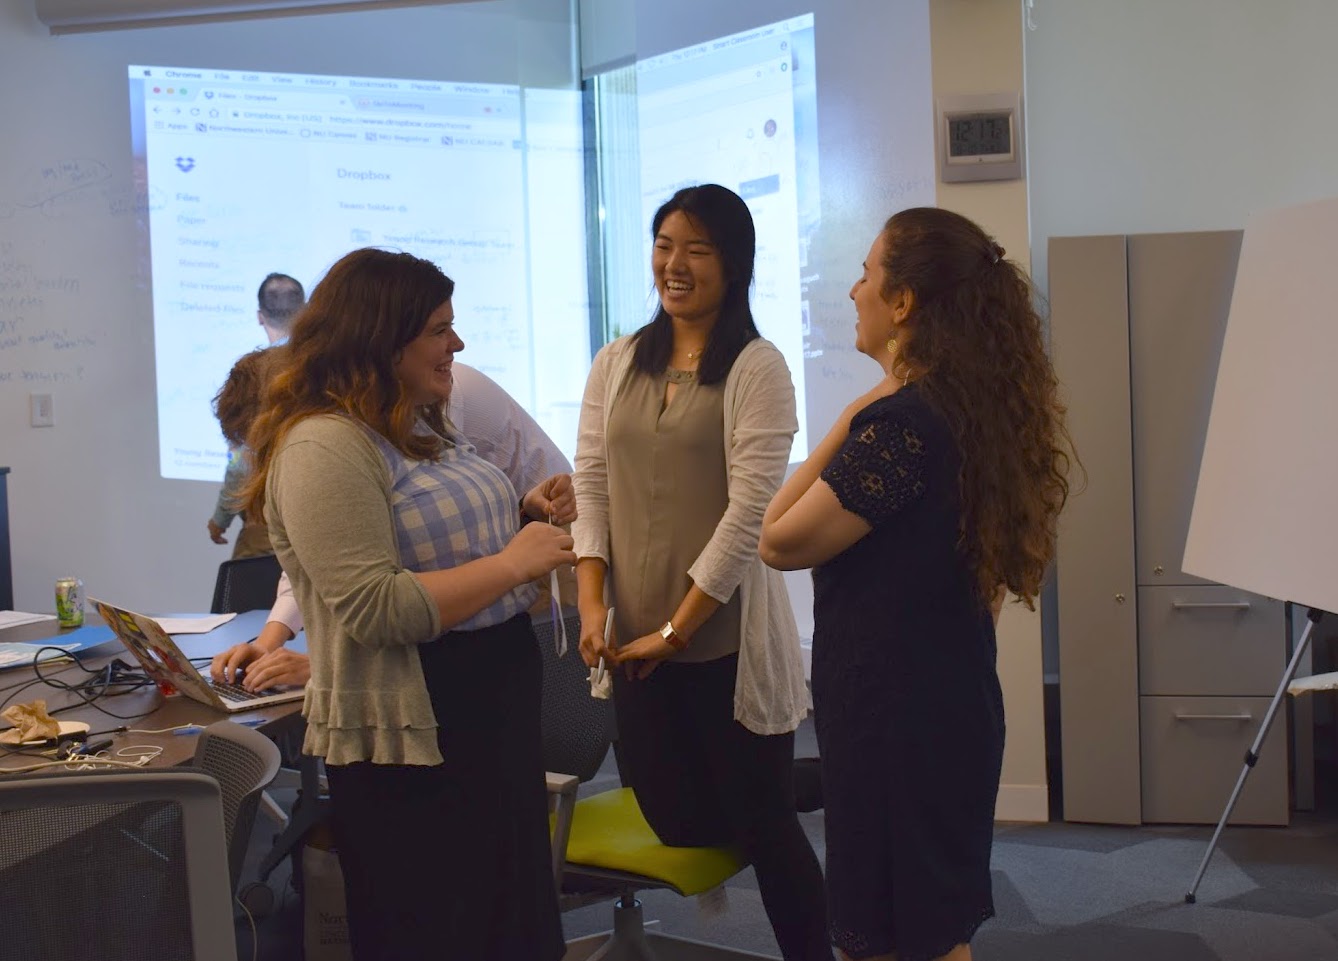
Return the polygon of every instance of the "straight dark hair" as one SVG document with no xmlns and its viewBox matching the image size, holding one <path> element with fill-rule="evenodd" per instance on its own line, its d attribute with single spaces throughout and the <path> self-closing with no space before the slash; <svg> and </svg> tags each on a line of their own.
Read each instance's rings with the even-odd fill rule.
<svg viewBox="0 0 1338 961">
<path fill-rule="evenodd" d="M 651 235 L 653 240 L 670 213 L 680 212 L 706 233 L 721 257 L 726 287 L 718 318 L 710 333 L 698 366 L 697 382 L 706 386 L 725 380 L 741 350 L 760 335 L 751 313 L 749 291 L 753 281 L 756 242 L 754 225 L 746 203 L 734 192 L 715 183 L 682 188 L 657 210 L 652 222 Z M 650 322 L 634 333 L 633 365 L 645 374 L 659 375 L 668 367 L 673 347 L 672 320 L 661 304 Z"/>
</svg>

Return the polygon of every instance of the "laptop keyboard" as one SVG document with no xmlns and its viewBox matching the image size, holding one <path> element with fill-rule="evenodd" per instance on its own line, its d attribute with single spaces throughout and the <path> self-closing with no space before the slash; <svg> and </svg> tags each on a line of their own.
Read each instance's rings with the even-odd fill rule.
<svg viewBox="0 0 1338 961">
<path fill-rule="evenodd" d="M 255 692 L 247 690 L 237 684 L 210 680 L 211 688 L 224 699 L 236 702 L 247 702 L 279 692 L 274 689 Z"/>
</svg>

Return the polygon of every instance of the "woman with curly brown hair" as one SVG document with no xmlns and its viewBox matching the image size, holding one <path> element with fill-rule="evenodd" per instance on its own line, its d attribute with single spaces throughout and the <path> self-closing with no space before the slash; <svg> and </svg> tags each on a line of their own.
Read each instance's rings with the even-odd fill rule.
<svg viewBox="0 0 1338 961">
<path fill-rule="evenodd" d="M 228 462 L 214 512 L 206 525 L 213 543 L 227 544 L 225 533 L 233 518 L 241 514 L 243 523 L 231 556 L 236 559 L 274 553 L 263 518 L 240 511 L 240 493 L 249 476 L 250 454 L 245 445 L 246 435 L 259 412 L 263 393 L 274 356 L 272 348 L 262 348 L 247 353 L 237 360 L 213 400 L 213 409 L 228 447 Z"/>
<path fill-rule="evenodd" d="M 778 492 L 765 514 L 760 549 L 766 563 L 785 570 L 814 566 L 815 626 L 812 674 L 825 803 L 828 896 L 832 938 L 844 958 L 967 961 L 976 928 L 993 914 L 989 867 L 994 809 L 1004 745 L 1003 701 L 996 670 L 995 620 L 1006 592 L 1032 608 L 1054 549 L 1056 517 L 1068 494 L 1069 440 L 1028 279 L 978 226 L 960 215 L 934 208 L 914 208 L 893 215 L 876 238 L 850 295 L 857 309 L 856 347 L 883 367 L 883 380 L 851 404 L 809 458 Z"/>
</svg>

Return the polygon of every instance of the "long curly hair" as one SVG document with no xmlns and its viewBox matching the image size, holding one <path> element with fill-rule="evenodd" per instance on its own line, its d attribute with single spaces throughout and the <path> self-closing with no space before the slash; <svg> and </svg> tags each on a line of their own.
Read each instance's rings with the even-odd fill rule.
<svg viewBox="0 0 1338 961">
<path fill-rule="evenodd" d="M 404 348 L 424 330 L 429 315 L 452 297 L 455 283 L 434 264 L 406 253 L 363 247 L 344 256 L 330 268 L 295 321 L 291 336 L 269 381 L 260 412 L 246 438 L 253 455 L 253 473 L 242 495 L 248 513 L 263 517 L 265 485 L 273 458 L 291 427 L 307 417 L 325 413 L 343 413 L 375 430 L 405 455 L 415 459 L 435 459 L 444 445 L 438 437 L 413 431 L 420 417 L 438 432 L 445 431 L 441 405 L 414 406 L 393 369 Z"/>
<path fill-rule="evenodd" d="M 1055 550 L 1057 517 L 1069 494 L 1068 472 L 1076 457 L 1064 422 L 1065 410 L 1059 399 L 1057 379 L 1046 350 L 1042 325 L 1029 279 L 979 226 L 961 215 L 938 208 L 910 208 L 893 215 L 884 225 L 884 299 L 905 288 L 912 294 L 912 309 L 905 323 L 910 333 L 896 360 L 912 376 L 929 404 L 946 420 L 960 450 L 961 549 L 975 573 L 981 597 L 988 603 L 1002 586 L 1032 609 Z"/>
</svg>

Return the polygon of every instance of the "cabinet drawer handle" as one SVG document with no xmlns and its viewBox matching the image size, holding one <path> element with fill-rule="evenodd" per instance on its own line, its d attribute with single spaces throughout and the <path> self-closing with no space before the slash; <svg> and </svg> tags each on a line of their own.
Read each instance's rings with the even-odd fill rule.
<svg viewBox="0 0 1338 961">
<path fill-rule="evenodd" d="M 1232 714 L 1192 714 L 1176 713 L 1173 717 L 1177 720 L 1189 721 L 1190 720 L 1215 720 L 1248 721 L 1252 720 L 1252 715 L 1248 713 Z"/>
<path fill-rule="evenodd" d="M 1173 601 L 1171 606 L 1175 610 L 1222 609 L 1245 611 L 1250 609 L 1251 604 L 1247 601 L 1199 602 Z"/>
</svg>

